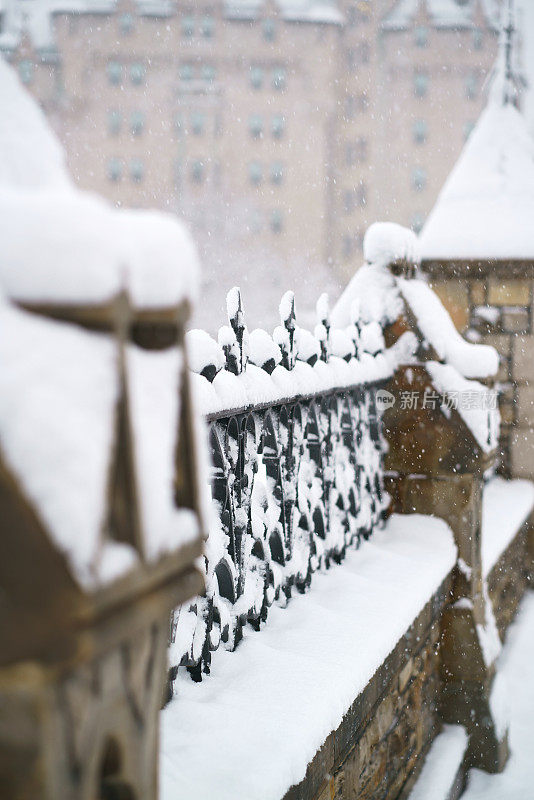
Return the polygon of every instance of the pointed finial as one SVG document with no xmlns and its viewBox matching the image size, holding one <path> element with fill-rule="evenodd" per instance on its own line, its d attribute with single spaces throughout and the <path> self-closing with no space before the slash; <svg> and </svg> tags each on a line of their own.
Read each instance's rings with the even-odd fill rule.
<svg viewBox="0 0 534 800">
<path fill-rule="evenodd" d="M 239 287 L 234 287 L 227 293 L 227 313 L 229 322 L 236 339 L 239 350 L 237 363 L 238 375 L 246 368 L 248 358 L 248 333 L 244 319 L 244 315 L 242 303 L 241 294 Z"/>
<path fill-rule="evenodd" d="M 492 75 L 492 96 L 500 103 L 505 106 L 510 105 L 517 107 L 519 103 L 519 88 L 521 81 L 514 68 L 514 60 L 515 32 L 513 0 L 505 0 L 502 10 L 498 59 Z"/>
</svg>

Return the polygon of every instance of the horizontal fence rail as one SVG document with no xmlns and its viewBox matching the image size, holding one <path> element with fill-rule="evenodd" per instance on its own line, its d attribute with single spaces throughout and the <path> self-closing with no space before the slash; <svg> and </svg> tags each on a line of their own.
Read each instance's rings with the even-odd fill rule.
<svg viewBox="0 0 534 800">
<path fill-rule="evenodd" d="M 213 515 L 206 550 L 206 595 L 175 612 L 171 629 L 171 679 L 175 678 L 179 666 L 187 667 L 195 681 L 210 671 L 211 653 L 220 646 L 232 650 L 239 644 L 246 623 L 258 630 L 272 604 L 286 605 L 293 591 L 304 592 L 310 584 L 313 573 L 341 561 L 349 547 L 357 547 L 382 520 L 385 508 L 382 462 L 384 446 L 375 394 L 382 381 L 343 387 L 224 414 L 211 414 L 208 421 L 212 468 L 211 485 Z M 295 321 L 294 302 L 289 292 L 281 303 L 282 326 L 270 342 L 279 348 L 262 367 L 270 375 L 279 363 L 286 370 L 293 370 L 304 338 Z M 230 329 L 223 330 L 224 369 L 236 376 L 246 370 L 248 332 L 245 328 L 239 292 L 229 295 Z M 326 362 L 336 358 L 329 349 L 330 332 L 324 298 L 320 298 L 320 337 L 315 336 L 316 348 L 308 344 L 307 351 Z M 206 365 L 196 366 L 209 382 L 217 373 L 217 359 L 212 357 Z M 358 360 L 361 355 L 357 341 L 345 360 Z M 358 325 L 352 325 L 355 335 L 359 336 Z"/>
</svg>

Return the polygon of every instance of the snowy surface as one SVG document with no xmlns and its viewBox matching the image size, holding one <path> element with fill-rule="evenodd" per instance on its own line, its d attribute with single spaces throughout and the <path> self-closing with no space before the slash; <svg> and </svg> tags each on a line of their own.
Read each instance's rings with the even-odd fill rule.
<svg viewBox="0 0 534 800">
<path fill-rule="evenodd" d="M 534 795 L 532 775 L 532 766 L 534 758 L 534 682 L 532 678 L 532 666 L 534 662 L 534 592 L 529 591 L 525 596 L 521 605 L 518 617 L 508 632 L 506 643 L 497 665 L 498 675 L 504 679 L 508 687 L 508 709 L 510 717 L 509 739 L 511 756 L 502 774 L 490 775 L 479 770 L 472 770 L 469 776 L 468 787 L 461 800 L 530 800 Z M 494 699 L 493 710 L 496 710 L 496 699 Z"/>
<path fill-rule="evenodd" d="M 493 392 L 478 382 L 466 379 L 451 365 L 428 361 L 425 365 L 435 388 L 439 393 L 449 397 L 458 399 L 457 410 L 468 428 L 481 448 L 483 452 L 490 452 L 496 448 L 498 440 L 500 421 L 500 416 Z"/>
<path fill-rule="evenodd" d="M 222 369 L 211 383 L 205 378 L 197 374 L 192 376 L 201 406 L 201 412 L 205 414 L 214 414 L 244 408 L 255 405 L 276 403 L 286 399 L 342 388 L 360 385 L 386 379 L 392 375 L 392 367 L 390 361 L 381 353 L 373 356 L 364 352 L 359 360 L 353 359 L 349 362 L 332 355 L 328 362 L 318 361 L 312 366 L 302 361 L 297 361 L 293 369 L 289 370 L 279 364 L 270 375 L 259 367 L 249 361 L 243 374 L 237 375 Z"/>
<path fill-rule="evenodd" d="M 107 493 L 115 434 L 115 411 L 119 391 L 117 343 L 112 338 L 42 318 L 14 308 L 0 299 L 0 451 L 58 549 L 65 554 L 74 575 L 83 587 L 90 589 L 119 577 L 138 560 L 134 549 L 106 539 Z M 151 560 L 197 536 L 197 525 L 192 512 L 174 507 L 174 462 L 179 409 L 178 394 L 183 359 L 178 349 L 156 354 L 131 347 L 128 352 L 128 373 L 138 487 L 147 558 Z"/>
<path fill-rule="evenodd" d="M 197 685 L 188 676 L 177 679 L 177 696 L 162 713 L 160 799 L 169 800 L 189 796 L 201 800 L 235 800 L 280 800 L 289 787 L 303 778 L 307 764 L 362 690 L 455 564 L 456 552 L 451 532 L 442 520 L 418 516 L 394 516 L 383 531 L 378 531 L 357 551 L 349 551 L 343 564 L 315 577 L 308 594 L 295 596 L 286 609 L 272 607 L 267 625 L 259 635 L 245 627 L 244 640 L 233 654 L 220 649 L 214 655 L 213 675 Z"/>
<path fill-rule="evenodd" d="M 439 259 L 532 258 L 534 253 L 534 142 L 527 130 L 523 116 L 511 105 L 504 106 L 491 99 L 468 140 L 460 157 L 444 186 L 421 234 L 421 250 L 423 259 Z"/>
<path fill-rule="evenodd" d="M 487 576 L 502 554 L 514 538 L 534 507 L 534 484 L 526 480 L 516 480 L 508 481 L 500 477 L 496 477 L 487 483 L 484 490 L 482 512 L 482 543 L 481 547 L 483 576 Z"/>
<path fill-rule="evenodd" d="M 70 13 L 111 14 L 117 11 L 119 4 L 116 0 L 0 0 L 0 13 L 4 13 L 5 19 L 0 35 L 0 47 L 7 50 L 16 48 L 24 34 L 28 36 L 32 45 L 39 49 L 53 49 L 55 45 L 53 18 L 55 14 Z M 336 3 L 331 0 L 277 0 L 277 4 L 283 17 L 292 21 L 318 22 L 328 24 L 341 24 L 343 17 Z M 247 19 L 255 17 L 262 13 L 263 0 L 224 0 L 224 11 L 228 16 Z M 135 10 L 144 16 L 173 16 L 176 12 L 176 3 L 171 0 L 135 0 L 134 5 Z"/>
<path fill-rule="evenodd" d="M 154 560 L 165 553 L 195 538 L 198 534 L 196 519 L 192 511 L 175 508 L 174 501 L 175 457 L 180 414 L 179 400 L 183 365 L 183 354 L 176 348 L 160 352 L 146 351 L 130 345 L 127 352 L 128 383 L 134 439 L 134 446 L 138 480 L 140 509 L 145 537 L 144 545 L 148 559 Z"/>
<path fill-rule="evenodd" d="M 418 239 L 414 232 L 398 224 L 390 222 L 374 222 L 366 231 L 363 248 L 365 262 L 378 267 L 384 267 L 397 261 L 404 260 L 413 263 L 418 263 L 420 259 Z"/>
<path fill-rule="evenodd" d="M 442 732 L 435 739 L 425 759 L 424 765 L 416 784 L 409 796 L 409 800 L 449 800 L 449 795 L 462 762 L 468 741 L 467 734 L 464 727 L 457 725 L 445 725 Z"/>
<path fill-rule="evenodd" d="M 331 323 L 337 327 L 342 328 L 352 324 L 354 316 L 354 311 L 358 310 L 364 320 L 373 321 L 393 322 L 402 313 L 403 303 L 396 286 L 395 278 L 385 266 L 377 266 L 365 264 L 357 270 L 331 312 Z"/>
<path fill-rule="evenodd" d="M 40 110 L 21 84 L 14 71 L 0 57 L 0 94 L 8 112 L 0 116 L 0 282 L 7 296 L 20 302 L 91 303 L 106 302 L 123 289 L 127 289 L 134 306 L 155 307 L 175 305 L 185 299 L 193 300 L 196 296 L 198 279 L 198 259 L 192 240 L 181 222 L 169 214 L 152 211 L 119 210 L 95 195 L 76 190 L 66 172 L 61 148 Z"/>
<path fill-rule="evenodd" d="M 66 168 L 64 156 L 60 143 L 50 128 L 42 111 L 27 92 L 23 91 L 17 75 L 0 56 L 0 92 L 3 110 L 0 116 L 0 184 L 21 188 L 53 187 L 57 189 L 67 189 L 71 183 Z"/>
<path fill-rule="evenodd" d="M 454 28 L 472 27 L 477 21 L 474 11 L 474 3 L 461 3 L 456 0 L 411 0 L 396 0 L 392 8 L 383 21 L 382 27 L 387 30 L 404 30 L 415 22 L 421 12 L 421 5 L 427 14 L 431 23 L 437 27 Z M 497 0 L 481 0 L 482 11 L 487 22 L 495 27 L 498 23 L 499 17 L 498 4 Z"/>
<path fill-rule="evenodd" d="M 65 553 L 75 573 L 84 585 L 91 585 L 97 578 L 97 557 L 106 509 L 105 499 L 112 447 L 114 410 L 118 392 L 116 343 L 105 337 L 86 332 L 78 328 L 48 321 L 14 309 L 5 303 L 0 306 L 0 449 L 26 495 L 41 516 L 59 550 Z"/>
<path fill-rule="evenodd" d="M 413 232 L 393 223 L 374 223 L 367 232 L 364 244 L 365 265 L 358 270 L 339 299 L 331 315 L 332 324 L 340 328 L 350 325 L 353 321 L 355 309 L 366 323 L 379 322 L 383 325 L 394 321 L 402 314 L 405 302 L 412 312 L 422 336 L 434 349 L 439 359 L 453 366 L 466 378 L 484 378 L 495 374 L 499 366 L 498 352 L 490 346 L 471 344 L 465 341 L 456 329 L 447 311 L 435 293 L 423 279 L 394 277 L 387 266 L 402 259 L 417 264 L 419 257 L 417 240 Z"/>
<path fill-rule="evenodd" d="M 496 375 L 499 365 L 499 355 L 493 347 L 486 345 L 472 344 L 464 340 L 457 330 L 442 302 L 426 282 L 422 280 L 408 280 L 399 278 L 398 283 L 401 292 L 413 313 L 421 333 L 432 346 L 439 358 L 454 367 L 466 378 L 483 378 Z"/>
</svg>

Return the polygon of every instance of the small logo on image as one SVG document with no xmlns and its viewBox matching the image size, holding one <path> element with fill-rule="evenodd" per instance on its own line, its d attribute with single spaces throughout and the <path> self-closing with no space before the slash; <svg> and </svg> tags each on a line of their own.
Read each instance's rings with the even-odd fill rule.
<svg viewBox="0 0 534 800">
<path fill-rule="evenodd" d="M 393 394 L 388 391 L 384 389 L 379 389 L 376 393 L 376 404 L 378 409 L 385 410 L 393 406 L 395 402 L 395 398 Z"/>
</svg>

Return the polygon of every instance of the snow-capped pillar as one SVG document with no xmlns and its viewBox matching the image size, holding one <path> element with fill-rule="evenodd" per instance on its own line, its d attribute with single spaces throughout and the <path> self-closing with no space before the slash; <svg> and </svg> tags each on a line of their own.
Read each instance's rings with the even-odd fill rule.
<svg viewBox="0 0 534 800">
<path fill-rule="evenodd" d="M 495 659 L 501 649 L 493 612 L 482 578 L 481 545 L 483 475 L 495 464 L 494 441 L 483 434 L 487 426 L 486 388 L 466 379 L 451 365 L 437 362 L 434 348 L 425 347 L 420 322 L 413 304 L 405 309 L 404 325 L 397 320 L 390 331 L 411 329 L 419 341 L 419 361 L 399 366 L 388 388 L 395 400 L 384 414 L 384 433 L 389 446 L 384 465 L 389 474 L 387 488 L 392 495 L 395 510 L 402 513 L 417 513 L 443 517 L 453 530 L 459 558 L 453 577 L 452 601 L 442 617 L 441 675 L 442 679 L 441 713 L 445 721 L 464 725 L 470 734 L 468 753 L 469 764 L 495 773 L 503 768 L 508 754 L 506 729 L 493 716 L 491 698 Z M 474 413 L 468 399 L 474 394 L 478 399 L 480 411 Z M 414 294 L 403 287 L 405 298 Z M 457 401 L 449 403 L 455 394 Z"/>
</svg>

